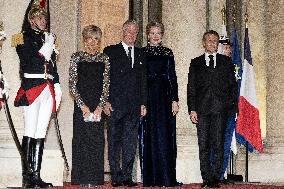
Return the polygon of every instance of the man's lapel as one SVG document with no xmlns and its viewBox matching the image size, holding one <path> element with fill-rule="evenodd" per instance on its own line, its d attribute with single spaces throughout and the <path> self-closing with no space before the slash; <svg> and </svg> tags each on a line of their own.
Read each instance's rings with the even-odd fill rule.
<svg viewBox="0 0 284 189">
<path fill-rule="evenodd" d="M 201 59 L 200 64 L 204 67 L 206 67 L 205 52 L 201 57 Z"/>
<path fill-rule="evenodd" d="M 133 68 L 141 64 L 142 64 L 141 59 L 140 55 L 141 57 L 140 50 L 142 50 L 136 47 L 134 47 L 135 51 L 134 49 L 134 63 Z"/>
<path fill-rule="evenodd" d="M 122 62 L 120 63 L 123 68 L 125 71 L 130 69 L 131 67 L 131 63 L 128 58 L 127 54 L 121 42 L 119 44 L 120 53 L 118 54 L 123 57 L 121 57 Z"/>
<path fill-rule="evenodd" d="M 221 63 L 220 65 L 221 58 L 221 55 L 217 53 L 216 56 L 216 68 L 220 68 Z"/>
<path fill-rule="evenodd" d="M 124 59 L 128 59 L 127 54 L 122 44 L 122 42 L 120 42 L 119 45 L 120 48 L 119 48 L 121 52 L 118 54 L 121 54 L 122 55 Z"/>
</svg>

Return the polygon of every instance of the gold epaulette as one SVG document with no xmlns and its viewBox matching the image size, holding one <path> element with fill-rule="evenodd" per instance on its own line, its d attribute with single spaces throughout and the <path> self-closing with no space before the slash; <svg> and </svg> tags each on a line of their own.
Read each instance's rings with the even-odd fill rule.
<svg viewBox="0 0 284 189">
<path fill-rule="evenodd" d="M 55 45 L 55 49 L 56 47 L 57 51 L 60 51 L 60 39 L 58 38 L 56 38 Z"/>
<path fill-rule="evenodd" d="M 23 33 L 20 33 L 12 35 L 11 41 L 11 45 L 12 47 L 16 47 L 21 44 L 24 44 Z"/>
</svg>

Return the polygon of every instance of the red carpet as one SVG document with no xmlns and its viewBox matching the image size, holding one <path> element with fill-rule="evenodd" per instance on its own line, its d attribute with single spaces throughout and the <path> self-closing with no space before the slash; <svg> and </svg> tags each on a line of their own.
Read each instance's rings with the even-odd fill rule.
<svg viewBox="0 0 284 189">
<path fill-rule="evenodd" d="M 225 184 L 221 185 L 220 189 L 284 189 L 284 185 L 280 186 L 276 186 L 263 184 L 254 184 L 241 183 L 237 184 Z M 201 185 L 199 184 L 186 184 L 181 187 L 143 187 L 140 185 L 136 187 L 132 187 L 135 189 L 142 189 L 140 188 L 149 189 L 153 189 L 151 188 L 157 189 L 161 188 L 162 189 L 167 189 L 171 188 L 178 189 L 176 188 L 189 189 L 201 189 Z M 49 188 L 52 189 L 84 189 L 84 187 L 81 187 L 77 185 L 72 185 L 68 183 L 67 183 L 63 185 L 65 186 L 60 186 Z M 110 183 L 105 183 L 107 184 L 100 186 L 96 187 L 92 187 L 89 189 L 108 189 L 113 188 Z M 128 188 L 130 187 L 116 187 L 117 189 Z M 19 189 L 21 188 L 17 188 L 13 187 L 13 189 Z"/>
</svg>

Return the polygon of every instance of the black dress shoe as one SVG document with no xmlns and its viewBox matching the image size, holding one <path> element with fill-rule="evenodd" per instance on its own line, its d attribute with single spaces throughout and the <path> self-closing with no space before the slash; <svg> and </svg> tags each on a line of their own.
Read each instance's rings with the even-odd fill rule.
<svg viewBox="0 0 284 189">
<path fill-rule="evenodd" d="M 126 180 L 128 181 L 124 181 L 123 184 L 125 186 L 129 187 L 133 187 L 139 185 L 137 183 L 132 181 L 133 180 Z"/>
<path fill-rule="evenodd" d="M 214 181 L 210 183 L 210 187 L 213 188 L 220 188 L 221 187 L 220 182 L 219 180 L 214 180 Z"/>
<path fill-rule="evenodd" d="M 176 181 L 175 187 L 176 186 L 178 186 L 179 187 L 183 185 L 183 183 L 181 182 Z"/>
<path fill-rule="evenodd" d="M 124 186 L 123 185 L 123 183 L 121 182 L 113 182 L 110 184 L 114 187 Z"/>
<path fill-rule="evenodd" d="M 225 185 L 230 184 L 230 182 L 226 179 L 222 179 L 224 180 L 220 180 L 220 184 Z"/>
<path fill-rule="evenodd" d="M 220 184 L 222 185 L 233 184 L 236 182 L 230 179 L 222 179 L 224 180 L 220 180 Z"/>
</svg>

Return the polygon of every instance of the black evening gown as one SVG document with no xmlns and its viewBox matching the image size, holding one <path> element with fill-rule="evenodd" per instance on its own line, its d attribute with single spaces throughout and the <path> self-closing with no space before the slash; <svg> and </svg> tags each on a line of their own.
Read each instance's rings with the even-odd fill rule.
<svg viewBox="0 0 284 189">
<path fill-rule="evenodd" d="M 147 116 L 140 123 L 139 137 L 140 141 L 140 158 L 142 178 L 143 186 L 174 186 L 177 184 L 176 179 L 176 159 L 177 155 L 176 142 L 176 118 L 172 114 L 172 101 L 178 101 L 178 88 L 175 67 L 174 57 L 172 51 L 168 48 L 161 46 L 156 47 L 150 46 L 143 47 L 143 49 L 146 54 L 147 66 L 148 90 Z"/>
<path fill-rule="evenodd" d="M 109 66 L 108 61 L 104 54 L 90 55 L 84 52 L 78 52 L 73 54 L 70 64 L 70 75 L 69 82 L 70 92 L 74 99 L 73 128 L 72 151 L 72 169 L 71 180 L 72 184 L 87 184 L 100 185 L 104 183 L 104 130 L 102 122 L 84 122 L 82 112 L 79 106 L 83 104 L 87 105 L 92 113 L 95 110 L 97 106 L 102 106 L 106 100 L 108 91 L 108 82 L 107 80 L 108 70 L 107 66 Z"/>
</svg>

